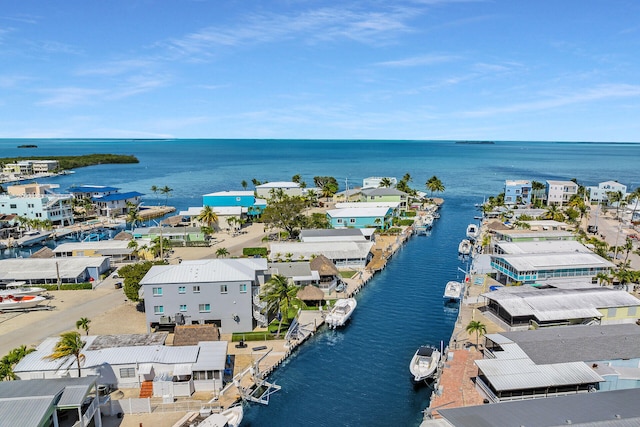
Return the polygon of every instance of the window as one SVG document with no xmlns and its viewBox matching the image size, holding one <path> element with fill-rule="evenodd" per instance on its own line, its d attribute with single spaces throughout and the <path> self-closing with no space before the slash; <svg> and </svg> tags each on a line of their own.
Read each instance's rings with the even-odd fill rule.
<svg viewBox="0 0 640 427">
<path fill-rule="evenodd" d="M 220 291 L 223 295 L 224 294 L 228 293 L 228 286 L 225 284 L 221 285 L 220 286 Z"/>
<path fill-rule="evenodd" d="M 241 284 L 240 283 L 239 288 L 240 293 L 246 293 L 247 291 L 247 284 Z"/>
<path fill-rule="evenodd" d="M 135 378 L 135 368 L 131 367 L 133 368 L 120 368 L 119 373 L 120 371 L 120 377 L 123 378 Z"/>
<path fill-rule="evenodd" d="M 343 219 L 342 218 L 338 218 L 337 221 L 338 224 L 342 224 L 343 223 Z"/>
<path fill-rule="evenodd" d="M 162 296 L 163 294 L 162 288 L 160 287 L 154 287 L 153 290 L 153 296 Z"/>
<path fill-rule="evenodd" d="M 186 287 L 184 286 L 179 286 L 178 288 L 178 292 L 179 294 L 183 294 L 186 293 Z"/>
<path fill-rule="evenodd" d="M 164 306 L 160 305 L 161 306 L 154 306 L 154 314 L 163 314 L 164 312 Z"/>
<path fill-rule="evenodd" d="M 211 311 L 210 304 L 199 304 L 199 312 L 203 313 L 204 312 L 209 312 Z"/>
<path fill-rule="evenodd" d="M 187 312 L 187 305 L 185 304 L 181 304 L 179 310 L 181 312 Z"/>
<path fill-rule="evenodd" d="M 193 371 L 193 380 L 210 380 L 215 379 L 213 378 L 219 379 L 219 375 L 218 371 L 214 371 L 208 370 L 210 371 Z"/>
<path fill-rule="evenodd" d="M 349 222 L 352 224 L 355 224 L 356 223 L 356 219 L 354 218 L 350 218 Z"/>
<path fill-rule="evenodd" d="M 200 286 L 198 285 L 194 285 L 193 288 L 193 292 L 196 293 L 200 293 Z"/>
</svg>

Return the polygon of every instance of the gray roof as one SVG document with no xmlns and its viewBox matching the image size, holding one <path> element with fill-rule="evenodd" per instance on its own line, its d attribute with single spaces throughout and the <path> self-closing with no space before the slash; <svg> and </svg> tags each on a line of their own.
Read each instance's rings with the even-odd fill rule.
<svg viewBox="0 0 640 427">
<path fill-rule="evenodd" d="M 532 316 L 541 321 L 548 321 L 587 318 L 600 318 L 602 315 L 597 308 L 629 307 L 640 305 L 640 300 L 625 291 L 599 287 L 595 288 L 585 288 L 567 289 L 551 288 L 539 289 L 529 286 L 520 287 L 505 287 L 495 291 L 481 294 L 488 299 L 496 301 L 502 308 L 512 316 Z"/>
<path fill-rule="evenodd" d="M 157 265 L 152 267 L 140 282 L 141 285 L 148 285 L 178 283 L 201 283 L 247 281 L 254 281 L 256 277 L 256 271 L 267 271 L 267 263 L 266 259 L 251 259 L 211 259 L 188 261 L 184 261 L 180 264 L 172 265 Z"/>
<path fill-rule="evenodd" d="M 9 280 L 37 280 L 41 279 L 56 280 L 59 274 L 62 279 L 74 279 L 83 274 L 88 267 L 99 267 L 103 265 L 108 258 L 99 256 L 94 257 L 71 257 L 39 259 L 25 258 L 13 258 L 0 260 L 0 279 Z"/>
<path fill-rule="evenodd" d="M 601 257 L 594 253 L 573 252 L 571 253 L 549 253 L 527 254 L 505 255 L 493 255 L 491 259 L 499 258 L 511 266 L 517 271 L 531 271 L 550 270 L 568 268 L 576 269 L 585 268 L 611 268 L 615 266 L 614 264 Z"/>
<path fill-rule="evenodd" d="M 505 254 L 532 254 L 565 253 L 592 253 L 592 251 L 578 241 L 572 240 L 545 240 L 541 241 L 511 242 L 504 241 L 496 243 Z"/>
<path fill-rule="evenodd" d="M 199 342 L 200 351 L 198 357 L 197 362 L 192 365 L 193 371 L 206 370 L 224 370 L 226 361 L 227 351 L 227 341 L 208 341 L 206 342 Z"/>
<path fill-rule="evenodd" d="M 571 420 L 572 425 L 596 427 L 617 427 L 636 426 L 640 425 L 640 407 L 637 403 L 640 398 L 640 389 L 635 389 L 580 394 L 560 397 L 539 399 L 446 409 L 438 409 L 439 414 L 455 427 L 512 427 L 516 426 L 543 427 L 567 426 L 567 420 Z"/>
<path fill-rule="evenodd" d="M 288 253 L 292 254 L 294 259 L 298 259 L 301 255 L 306 259 L 311 259 L 312 255 L 324 255 L 331 260 L 336 259 L 366 259 L 373 245 L 372 242 L 341 242 L 320 242 L 298 243 L 271 243 L 269 257 L 274 260 L 278 255 L 283 256 Z"/>
<path fill-rule="evenodd" d="M 361 190 L 361 193 L 367 196 L 384 196 L 407 195 L 407 193 L 401 191 L 394 188 L 386 187 L 379 187 L 377 188 L 365 188 Z"/>
<path fill-rule="evenodd" d="M 128 347 L 150 345 L 163 345 L 168 337 L 168 332 L 157 332 L 159 333 L 147 334 L 133 334 L 111 335 L 101 335 L 97 336 L 88 345 L 85 350 L 98 350 L 106 348 Z"/>
<path fill-rule="evenodd" d="M 49 418 L 49 414 L 53 411 L 55 397 L 51 396 L 45 396 L 43 397 L 38 397 L 14 399 L 0 399 L 0 425 L 5 426 L 35 426 L 46 425 L 42 423 Z M 10 381 L 9 384 L 15 381 Z"/>
<path fill-rule="evenodd" d="M 362 232 L 358 229 L 352 228 L 346 228 L 344 229 L 305 229 L 301 230 L 300 234 L 300 238 L 303 239 L 307 237 L 321 237 L 356 236 L 363 236 Z"/>
<path fill-rule="evenodd" d="M 571 326 L 556 328 L 546 328 L 534 330 L 509 332 L 503 332 L 486 337 L 493 339 L 493 335 L 498 335 L 509 341 L 516 343 L 535 363 L 541 364 L 580 361 L 586 362 L 625 359 L 640 359 L 640 327 L 634 324 L 619 324 L 617 325 L 585 326 Z"/>
<path fill-rule="evenodd" d="M 311 277 L 311 270 L 309 261 L 302 261 L 298 262 L 268 262 L 269 269 L 272 274 L 278 274 L 283 275 L 290 278 L 297 277 Z"/>
</svg>

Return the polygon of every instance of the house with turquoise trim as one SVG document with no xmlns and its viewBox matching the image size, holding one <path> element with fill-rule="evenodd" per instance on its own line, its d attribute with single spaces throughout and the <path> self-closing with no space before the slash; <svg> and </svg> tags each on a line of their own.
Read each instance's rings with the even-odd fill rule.
<svg viewBox="0 0 640 427">
<path fill-rule="evenodd" d="M 504 194 L 504 201 L 505 205 L 527 205 L 531 203 L 532 185 L 531 181 L 527 180 L 506 180 L 505 183 Z"/>
<path fill-rule="evenodd" d="M 59 188 L 59 184 L 43 184 L 34 183 L 30 184 L 15 185 L 7 187 L 7 194 L 0 194 L 0 215 L 16 215 L 32 219 L 43 221 L 47 220 L 56 225 L 70 225 L 74 223 L 72 207 L 72 195 L 55 193 L 52 189 Z"/>
<path fill-rule="evenodd" d="M 376 228 L 386 230 L 391 224 L 393 216 L 393 209 L 388 207 L 376 207 L 374 208 L 348 208 L 328 210 L 326 214 L 328 220 L 333 228 L 344 228 L 348 227 L 355 228 Z"/>
<path fill-rule="evenodd" d="M 268 199 L 273 197 L 280 192 L 284 195 L 291 197 L 303 195 L 303 190 L 299 183 L 293 182 L 276 181 L 263 184 L 256 186 L 256 194 L 258 197 Z"/>
<path fill-rule="evenodd" d="M 406 210 L 407 208 L 409 195 L 406 193 L 394 188 L 381 187 L 379 188 L 363 188 L 361 191 L 361 202 L 399 202 L 400 210 Z"/>
<path fill-rule="evenodd" d="M 260 215 L 263 211 L 267 204 L 266 200 L 257 198 L 253 191 L 244 191 L 221 191 L 203 195 L 203 206 L 222 207 L 239 206 L 243 208 L 242 212 L 249 216 L 253 216 Z"/>
</svg>

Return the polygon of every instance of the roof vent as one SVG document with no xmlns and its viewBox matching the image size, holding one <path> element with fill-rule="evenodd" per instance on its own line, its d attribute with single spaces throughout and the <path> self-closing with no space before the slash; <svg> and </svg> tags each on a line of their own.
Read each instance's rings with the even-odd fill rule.
<svg viewBox="0 0 640 427">
<path fill-rule="evenodd" d="M 566 424 L 570 425 L 571 423 L 572 425 L 572 421 L 569 419 L 567 419 L 566 422 Z"/>
<path fill-rule="evenodd" d="M 615 414 L 614 417 L 616 419 L 620 419 L 621 417 L 621 415 L 619 414 Z"/>
</svg>

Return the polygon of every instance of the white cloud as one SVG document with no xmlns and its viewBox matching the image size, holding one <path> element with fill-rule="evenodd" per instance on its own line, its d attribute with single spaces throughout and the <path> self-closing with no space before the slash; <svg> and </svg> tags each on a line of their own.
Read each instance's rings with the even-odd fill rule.
<svg viewBox="0 0 640 427">
<path fill-rule="evenodd" d="M 75 87 L 64 87 L 66 88 L 48 89 L 44 89 L 39 91 L 49 96 L 35 104 L 45 106 L 66 107 L 80 105 L 85 105 L 93 103 L 96 97 L 100 97 L 104 95 L 105 91 L 101 90 Z"/>
<path fill-rule="evenodd" d="M 421 55 L 403 59 L 390 61 L 380 62 L 374 65 L 386 67 L 411 67 L 425 65 L 429 65 L 448 62 L 454 61 L 460 58 L 458 56 L 450 55 Z"/>
</svg>

